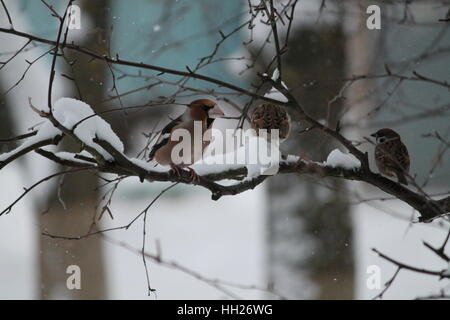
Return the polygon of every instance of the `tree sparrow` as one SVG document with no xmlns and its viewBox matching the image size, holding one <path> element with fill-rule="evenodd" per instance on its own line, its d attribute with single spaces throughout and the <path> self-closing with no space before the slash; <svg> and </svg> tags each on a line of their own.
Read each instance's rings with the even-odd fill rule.
<svg viewBox="0 0 450 320">
<path fill-rule="evenodd" d="M 376 138 L 375 159 L 376 164 L 381 174 L 391 177 L 396 176 L 399 182 L 406 185 L 408 184 L 405 174 L 409 173 L 410 165 L 410 160 L 407 148 L 402 142 L 398 133 L 393 130 L 385 127 L 370 135 Z"/>
<path fill-rule="evenodd" d="M 254 111 L 251 116 L 251 127 L 255 130 L 257 135 L 259 135 L 259 129 L 266 129 L 267 131 L 268 137 L 270 137 L 271 129 L 278 129 L 280 142 L 286 140 L 289 135 L 291 126 L 290 117 L 284 107 L 268 103 L 259 105 Z"/>
</svg>

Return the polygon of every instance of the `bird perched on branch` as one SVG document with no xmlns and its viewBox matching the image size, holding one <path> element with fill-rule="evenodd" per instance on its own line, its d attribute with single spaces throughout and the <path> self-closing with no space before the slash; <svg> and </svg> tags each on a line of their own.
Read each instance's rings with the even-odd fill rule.
<svg viewBox="0 0 450 320">
<path fill-rule="evenodd" d="M 258 136 L 261 134 L 260 130 L 263 129 L 267 130 L 268 137 L 270 137 L 271 130 L 275 129 L 279 129 L 279 138 L 281 143 L 286 140 L 289 135 L 291 126 L 291 122 L 290 117 L 284 107 L 268 103 L 259 105 L 254 111 L 251 116 L 251 126 L 256 132 Z"/>
<path fill-rule="evenodd" d="M 405 175 L 408 175 L 410 167 L 410 158 L 406 147 L 401 140 L 400 135 L 392 129 L 384 128 L 370 135 L 376 138 L 375 157 L 375 162 L 381 174 L 391 177 L 396 176 L 399 182 L 408 186 L 408 183 Z"/>
<path fill-rule="evenodd" d="M 218 104 L 211 100 L 207 99 L 199 99 L 190 103 L 184 114 L 173 120 L 163 128 L 157 141 L 152 148 L 149 155 L 149 161 L 154 160 L 161 165 L 170 166 L 177 175 L 180 175 L 180 168 L 187 168 L 191 173 L 191 178 L 194 182 L 198 177 L 193 169 L 188 167 L 202 158 L 204 151 L 210 142 L 203 139 L 206 131 L 211 128 L 216 118 L 225 116 Z M 184 149 L 178 147 L 182 145 L 189 147 Z M 184 137 L 183 134 L 188 134 L 188 137 Z M 200 132 L 196 132 L 197 127 Z M 190 140 L 184 141 L 185 138 Z"/>
</svg>

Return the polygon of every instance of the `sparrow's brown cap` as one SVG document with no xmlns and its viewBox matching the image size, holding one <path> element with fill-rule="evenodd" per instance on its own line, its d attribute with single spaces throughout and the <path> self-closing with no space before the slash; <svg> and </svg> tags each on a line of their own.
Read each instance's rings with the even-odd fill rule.
<svg viewBox="0 0 450 320">
<path fill-rule="evenodd" d="M 387 128 L 383 128 L 372 134 L 370 135 L 373 137 L 382 137 L 393 138 L 400 137 L 398 133 L 391 129 Z"/>
</svg>

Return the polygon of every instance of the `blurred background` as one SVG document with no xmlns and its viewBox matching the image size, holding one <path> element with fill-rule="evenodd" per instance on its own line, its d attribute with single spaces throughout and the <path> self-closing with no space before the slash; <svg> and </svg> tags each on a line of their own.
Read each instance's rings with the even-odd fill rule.
<svg viewBox="0 0 450 320">
<path fill-rule="evenodd" d="M 272 177 L 254 190 L 213 202 L 208 192 L 196 187 L 178 185 L 167 192 L 152 206 L 147 219 L 146 251 L 162 258 L 163 263 L 148 259 L 148 275 L 155 294 L 148 296 L 146 274 L 141 254 L 143 233 L 141 219 L 126 230 L 113 231 L 79 240 L 54 239 L 41 233 L 77 237 L 90 231 L 125 225 L 144 209 L 168 185 L 163 183 L 140 183 L 137 178 L 127 178 L 116 184 L 104 184 L 113 176 L 84 174 L 63 176 L 38 187 L 18 204 L 10 214 L 0 217 L 0 298 L 5 299 L 243 299 L 369 299 L 375 297 L 397 269 L 377 256 L 372 247 L 414 266 L 440 270 L 446 265 L 422 245 L 423 239 L 438 247 L 445 239 L 449 225 L 445 219 L 428 224 L 413 223 L 417 216 L 410 207 L 363 183 L 305 176 L 285 175 Z M 281 17 L 278 24 L 281 40 L 289 34 L 288 50 L 283 56 L 283 81 L 311 115 L 333 127 L 339 122 L 345 135 L 361 143 L 360 148 L 372 154 L 373 147 L 362 138 L 385 126 L 399 132 L 412 157 L 411 173 L 429 194 L 449 194 L 450 91 L 444 86 L 425 81 L 407 80 L 414 72 L 444 82 L 449 81 L 450 35 L 448 22 L 438 20 L 448 17 L 449 4 L 442 1 L 386 2 L 346 1 L 305 1 L 274 2 Z M 260 15 L 253 19 L 261 2 L 205 0 L 136 0 L 132 2 L 113 0 L 73 1 L 80 9 L 80 29 L 69 30 L 68 41 L 110 56 L 180 70 L 190 70 L 263 93 L 269 89 L 258 85 L 257 73 L 273 73 L 274 44 L 270 27 Z M 259 102 L 206 82 L 106 63 L 66 49 L 58 60 L 53 97 L 72 96 L 87 102 L 98 112 L 121 107 L 137 107 L 103 115 L 124 143 L 127 155 L 144 157 L 143 150 L 155 132 L 184 111 L 179 105 L 204 96 L 219 101 L 228 116 L 239 116 L 244 108 L 253 108 Z M 41 120 L 28 108 L 28 96 L 37 105 L 46 105 L 51 58 L 49 45 L 0 32 L 0 61 L 9 63 L 0 65 L 0 139 L 17 135 L 39 126 Z M 49 7 L 63 15 L 67 1 L 4 0 L 15 29 L 54 41 L 59 25 Z M 58 170 L 57 166 L 36 154 L 31 153 L 0 170 L 0 204 L 3 209 L 33 183 Z M 282 147 L 285 153 L 305 156 L 316 161 L 324 161 L 334 148 L 344 149 L 318 131 L 297 134 L 307 127 L 292 114 L 294 127 L 291 137 Z M 436 294 L 443 288 L 449 290 L 448 281 L 403 271 L 383 297 L 390 299 L 408 299 Z M 81 266 L 82 290 L 68 290 L 66 268 L 71 265 Z M 381 29 L 367 28 L 367 6 L 377 4 L 381 9 Z M 374 265 L 381 269 L 381 289 L 367 287 L 368 269 Z M 239 120 L 219 119 L 217 128 L 235 128 Z M 0 143 L 0 154 L 13 149 L 18 142 Z M 9 28 L 9 19 L 0 7 L 0 27 Z M 77 152 L 74 142 L 65 141 L 58 148 Z M 99 213 L 112 194 L 109 212 Z M 288 18 L 292 13 L 295 17 L 290 28 Z M 26 43 L 25 49 L 14 55 Z"/>
</svg>

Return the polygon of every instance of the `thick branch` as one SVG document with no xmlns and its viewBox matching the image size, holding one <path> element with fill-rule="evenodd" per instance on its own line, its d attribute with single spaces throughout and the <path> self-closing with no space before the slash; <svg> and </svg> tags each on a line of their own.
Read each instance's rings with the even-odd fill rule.
<svg viewBox="0 0 450 320">
<path fill-rule="evenodd" d="M 278 174 L 287 174 L 291 173 L 300 174 L 309 174 L 321 177 L 333 177 L 351 180 L 363 181 L 377 187 L 386 192 L 407 203 L 421 214 L 421 221 L 429 221 L 437 217 L 450 212 L 450 197 L 439 200 L 431 200 L 406 188 L 400 184 L 386 178 L 378 174 L 361 170 L 349 169 L 328 166 L 312 161 L 300 160 L 296 162 L 281 162 L 279 168 Z M 190 173 L 186 170 L 181 170 L 179 175 L 172 171 L 162 172 L 147 170 L 132 161 L 106 141 L 96 138 L 95 142 L 112 155 L 115 161 L 98 166 L 98 170 L 102 172 L 126 175 L 139 177 L 141 181 L 146 180 L 152 181 L 175 182 L 187 184 L 191 183 Z M 222 172 L 213 173 L 199 177 L 197 185 L 207 189 L 212 193 L 212 199 L 217 200 L 226 195 L 235 195 L 253 189 L 271 176 L 260 175 L 254 178 L 241 179 L 248 173 L 244 164 L 242 167 L 227 169 L 225 165 Z M 215 182 L 223 179 L 242 180 L 242 181 L 232 185 L 225 186 Z"/>
</svg>

